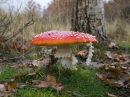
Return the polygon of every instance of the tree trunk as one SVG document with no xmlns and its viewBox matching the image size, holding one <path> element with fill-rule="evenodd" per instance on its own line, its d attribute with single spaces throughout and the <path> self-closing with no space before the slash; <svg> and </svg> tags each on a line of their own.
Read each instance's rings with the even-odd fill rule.
<svg viewBox="0 0 130 97">
<path fill-rule="evenodd" d="M 110 42 L 110 40 L 107 36 L 105 31 L 104 22 L 105 22 L 104 19 L 104 4 L 103 0 L 73 0 L 73 7 L 72 16 L 72 20 L 71 24 L 72 26 L 71 30 L 76 31 L 78 31 L 91 34 L 96 36 L 99 42 L 101 43 L 105 43 L 105 44 Z"/>
</svg>

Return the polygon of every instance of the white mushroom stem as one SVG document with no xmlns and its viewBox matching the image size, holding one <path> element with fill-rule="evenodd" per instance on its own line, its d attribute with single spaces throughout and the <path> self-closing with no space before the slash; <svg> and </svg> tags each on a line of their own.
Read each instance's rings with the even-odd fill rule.
<svg viewBox="0 0 130 97">
<path fill-rule="evenodd" d="M 57 58 L 58 58 L 58 62 L 60 62 L 63 68 L 76 70 L 77 68 L 76 67 L 76 63 L 77 65 L 78 61 L 74 55 L 73 56 L 73 52 L 75 49 L 71 46 L 65 45 L 67 46 L 57 46 L 57 48 L 56 52 L 54 56 Z"/>
<path fill-rule="evenodd" d="M 56 49 L 55 57 L 58 58 L 71 57 L 73 49 L 72 47 L 68 46 L 57 46 L 57 51 Z"/>
<path fill-rule="evenodd" d="M 90 43 L 86 45 L 89 46 L 89 50 L 88 57 L 86 60 L 86 64 L 88 67 L 91 63 L 91 60 L 93 55 L 94 49 L 93 51 L 94 47 L 93 45 L 92 47 L 92 43 Z"/>
<path fill-rule="evenodd" d="M 59 60 L 62 65 L 62 67 L 66 69 L 77 70 L 77 65 L 75 65 L 79 62 L 78 61 L 76 57 L 72 55 L 72 57 L 67 57 L 59 59 Z"/>
</svg>

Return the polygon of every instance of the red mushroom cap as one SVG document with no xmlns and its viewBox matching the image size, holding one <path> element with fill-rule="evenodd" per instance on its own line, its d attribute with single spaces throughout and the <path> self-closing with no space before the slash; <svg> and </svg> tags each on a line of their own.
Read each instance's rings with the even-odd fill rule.
<svg viewBox="0 0 130 97">
<path fill-rule="evenodd" d="M 77 44 L 84 43 L 88 43 L 92 42 L 93 43 L 97 41 L 95 37 L 91 35 L 79 32 L 63 31 L 50 31 L 46 32 L 39 34 L 34 37 L 33 38 L 31 42 L 33 45 L 42 46 L 55 46 L 62 45 Z"/>
</svg>

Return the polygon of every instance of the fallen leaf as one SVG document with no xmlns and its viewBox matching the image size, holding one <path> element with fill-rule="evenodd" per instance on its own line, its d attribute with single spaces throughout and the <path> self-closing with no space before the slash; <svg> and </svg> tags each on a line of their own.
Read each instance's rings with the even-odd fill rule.
<svg viewBox="0 0 130 97">
<path fill-rule="evenodd" d="M 15 92 L 17 85 L 15 82 L 8 82 L 10 83 L 6 83 L 0 84 L 0 97 L 14 97 L 13 94 Z"/>
<path fill-rule="evenodd" d="M 112 82 L 112 81 L 106 78 L 105 75 L 100 74 L 96 73 L 96 76 L 106 84 L 111 84 Z"/>
<path fill-rule="evenodd" d="M 64 86 L 60 83 L 58 83 L 54 86 L 51 87 L 58 91 L 60 91 L 64 89 Z"/>
<path fill-rule="evenodd" d="M 110 93 L 106 93 L 107 96 L 110 97 L 119 97 L 115 95 Z"/>
<path fill-rule="evenodd" d="M 27 86 L 27 85 L 22 83 L 22 84 L 19 83 L 17 87 L 20 89 L 21 89 Z"/>
<path fill-rule="evenodd" d="M 28 73 L 27 76 L 32 76 L 36 75 L 36 72 L 31 72 L 33 73 Z"/>
<path fill-rule="evenodd" d="M 46 88 L 50 87 L 58 91 L 59 91 L 63 90 L 64 86 L 60 83 L 58 83 L 55 77 L 51 75 L 47 75 L 46 80 L 40 80 L 42 81 L 36 80 L 32 82 L 35 84 L 34 87 L 39 88 Z"/>
<path fill-rule="evenodd" d="M 130 88 L 130 82 L 127 82 L 125 86 L 126 88 Z"/>
<path fill-rule="evenodd" d="M 55 77 L 51 75 L 47 75 L 47 80 L 46 78 L 47 82 L 48 82 L 52 85 L 50 86 L 54 86 L 58 83 L 57 82 Z"/>
<path fill-rule="evenodd" d="M 103 63 L 107 65 L 104 65 L 101 69 L 104 71 L 100 74 L 97 74 L 97 77 L 101 80 L 105 82 L 103 83 L 110 84 L 113 86 L 117 87 L 130 88 L 130 84 L 129 86 L 130 80 L 129 81 L 130 77 L 130 64 L 129 66 L 130 59 L 129 55 L 125 54 L 121 54 L 113 53 L 108 51 L 106 54 L 109 59 L 112 59 L 112 61 L 108 60 L 108 63 Z"/>
<path fill-rule="evenodd" d="M 119 80 L 118 81 L 114 81 L 112 84 L 115 86 L 119 87 L 123 87 L 124 86 L 124 82 L 123 82 Z"/>
<path fill-rule="evenodd" d="M 50 85 L 50 83 L 46 81 L 39 81 L 41 82 L 37 85 L 35 85 L 35 87 L 40 88 L 48 88 Z"/>
<path fill-rule="evenodd" d="M 112 59 L 113 59 L 113 57 L 111 51 L 108 51 L 104 54 L 106 54 L 107 58 Z"/>
<path fill-rule="evenodd" d="M 12 92 L 4 91 L 6 92 L 1 92 L 0 95 L 0 97 L 14 97 L 13 93 Z"/>
<path fill-rule="evenodd" d="M 6 92 L 7 91 L 15 91 L 17 87 L 17 83 L 13 82 L 8 82 L 10 83 L 5 83 Z"/>
<path fill-rule="evenodd" d="M 4 84 L 0 84 L 0 90 L 1 92 L 6 90 L 5 85 Z"/>
</svg>

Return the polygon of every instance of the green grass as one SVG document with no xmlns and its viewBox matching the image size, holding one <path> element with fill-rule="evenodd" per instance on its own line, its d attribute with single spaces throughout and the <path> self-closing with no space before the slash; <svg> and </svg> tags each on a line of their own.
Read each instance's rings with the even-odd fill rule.
<svg viewBox="0 0 130 97">
<path fill-rule="evenodd" d="M 22 89 L 17 89 L 17 92 L 15 93 L 15 97 L 106 97 L 105 94 L 106 92 L 111 91 L 112 91 L 112 88 L 108 86 L 106 86 L 100 81 L 96 79 L 96 75 L 95 75 L 97 71 L 95 70 L 85 69 L 87 70 L 81 69 L 77 70 L 79 71 L 75 71 L 65 70 L 63 71 L 59 74 L 57 69 L 54 69 L 50 71 L 52 75 L 54 75 L 60 83 L 61 82 L 64 86 L 65 87 L 63 91 L 59 92 L 56 91 L 51 88 L 45 89 L 37 89 L 33 87 L 29 86 Z M 9 80 L 17 75 L 18 72 L 21 72 L 17 69 L 7 67 L 0 75 L 0 81 L 7 80 L 5 81 Z M 24 81 L 26 80 L 27 81 L 36 78 L 34 77 L 32 78 L 26 78 Z M 43 69 L 42 73 L 40 72 L 44 77 L 46 73 L 43 73 L 44 71 Z M 39 76 L 36 79 L 41 79 L 39 78 L 43 76 Z M 22 83 L 23 80 L 21 80 Z"/>
<path fill-rule="evenodd" d="M 9 68 L 11 67 L 4 65 L 6 66 L 0 66 L 1 70 L 0 77 L 0 81 L 7 81 L 14 77 L 15 77 L 15 75 L 19 72 L 15 69 L 13 68 Z"/>
<path fill-rule="evenodd" d="M 86 70 L 80 69 L 81 70 L 71 72 L 69 73 L 64 72 L 60 79 L 63 84 L 65 85 L 67 90 L 66 91 L 68 91 L 68 90 L 71 91 L 70 95 L 69 95 L 67 96 L 71 96 L 71 95 L 77 93 L 75 94 L 80 94 L 81 96 L 82 97 L 104 97 L 105 90 L 106 92 L 107 90 L 104 84 L 102 83 L 98 80 L 97 80 L 95 75 L 96 71 L 94 70 L 88 70 L 90 69 Z"/>
<path fill-rule="evenodd" d="M 39 89 L 33 88 L 23 88 L 25 89 L 18 90 L 15 95 L 15 97 L 57 97 L 55 96 L 54 96 L 53 92 L 51 90 L 43 89 L 37 90 Z"/>
<path fill-rule="evenodd" d="M 128 43 L 123 43 L 123 42 L 119 44 L 118 43 L 120 50 L 124 50 L 125 52 L 130 53 L 130 44 Z"/>
</svg>

